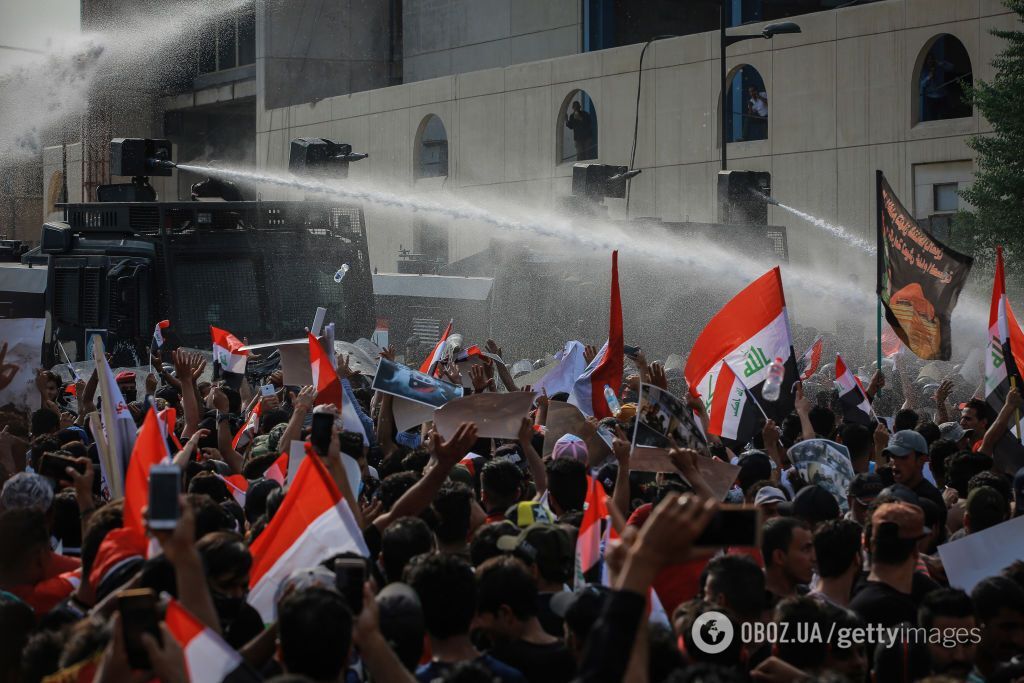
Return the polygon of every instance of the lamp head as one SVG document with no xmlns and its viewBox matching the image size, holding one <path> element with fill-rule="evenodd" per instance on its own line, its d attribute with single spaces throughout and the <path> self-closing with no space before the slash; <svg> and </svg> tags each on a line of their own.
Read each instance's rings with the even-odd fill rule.
<svg viewBox="0 0 1024 683">
<path fill-rule="evenodd" d="M 769 24 L 763 27 L 762 34 L 764 38 L 769 39 L 776 35 L 785 34 L 793 34 L 802 32 L 800 26 L 794 22 L 788 21 Z"/>
</svg>

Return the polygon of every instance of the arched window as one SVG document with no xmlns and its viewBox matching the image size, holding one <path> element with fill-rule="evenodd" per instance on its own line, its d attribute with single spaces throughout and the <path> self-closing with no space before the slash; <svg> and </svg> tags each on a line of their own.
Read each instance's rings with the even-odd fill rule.
<svg viewBox="0 0 1024 683">
<path fill-rule="evenodd" d="M 965 47 L 957 38 L 949 34 L 940 34 L 927 43 L 918 58 L 915 81 L 916 91 L 915 121 L 920 122 L 967 117 L 972 116 L 972 106 L 965 96 L 966 91 L 973 83 L 971 62 Z"/>
<path fill-rule="evenodd" d="M 581 90 L 574 90 L 565 98 L 559 111 L 557 142 L 557 155 L 558 163 L 569 163 L 597 159 L 598 155 L 598 120 L 595 106 L 589 94 Z"/>
<path fill-rule="evenodd" d="M 438 116 L 431 114 L 424 118 L 419 127 L 416 138 L 415 171 L 415 178 L 444 177 L 448 175 L 448 139 L 444 124 Z"/>
<path fill-rule="evenodd" d="M 725 139 L 729 142 L 764 140 L 768 138 L 768 119 L 769 103 L 767 90 L 760 74 L 754 67 L 746 64 L 734 69 L 727 82 L 726 99 Z"/>
</svg>

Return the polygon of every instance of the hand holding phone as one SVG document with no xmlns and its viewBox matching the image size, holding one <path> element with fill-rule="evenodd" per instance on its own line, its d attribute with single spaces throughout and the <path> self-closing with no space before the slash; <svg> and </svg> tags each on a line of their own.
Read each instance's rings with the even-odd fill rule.
<svg viewBox="0 0 1024 683">
<path fill-rule="evenodd" d="M 364 560 L 353 558 L 337 558 L 334 564 L 334 569 L 336 577 L 336 586 L 339 592 L 346 599 L 353 616 L 358 616 L 363 607 L 363 587 L 366 580 L 366 564 Z"/>
<path fill-rule="evenodd" d="M 123 636 L 128 662 L 132 669 L 146 670 L 151 667 L 151 662 L 142 641 L 142 633 L 148 633 L 154 637 L 158 643 L 163 644 L 157 611 L 157 595 L 152 589 L 129 589 L 119 592 L 117 599 Z"/>
<path fill-rule="evenodd" d="M 272 384 L 269 383 L 261 385 L 260 390 L 261 396 L 265 398 L 276 395 L 276 387 Z"/>
<path fill-rule="evenodd" d="M 179 504 L 179 496 L 181 492 L 181 471 L 176 465 L 155 465 L 150 468 L 149 479 L 148 526 L 155 530 L 173 530 L 177 525 L 181 512 Z"/>
<path fill-rule="evenodd" d="M 718 509 L 706 528 L 694 542 L 694 547 L 760 547 L 762 523 L 762 511 L 755 506 L 722 504 Z"/>
<path fill-rule="evenodd" d="M 313 446 L 321 456 L 326 456 L 329 452 L 332 437 L 335 418 L 333 414 L 325 412 L 318 412 L 313 414 L 312 419 L 312 427 L 310 441 Z"/>
<path fill-rule="evenodd" d="M 44 476 L 57 481 L 69 481 L 70 477 L 67 473 L 67 468 L 70 467 L 76 470 L 80 473 L 84 474 L 86 468 L 84 464 L 79 462 L 75 459 L 52 453 L 44 453 L 40 460 L 39 467 L 39 473 Z"/>
</svg>

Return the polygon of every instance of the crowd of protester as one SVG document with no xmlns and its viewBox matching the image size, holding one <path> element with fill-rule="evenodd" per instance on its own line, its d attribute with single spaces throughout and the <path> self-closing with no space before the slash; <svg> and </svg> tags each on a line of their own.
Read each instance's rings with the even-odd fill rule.
<svg viewBox="0 0 1024 683">
<path fill-rule="evenodd" d="M 1015 389 L 998 416 L 964 380 L 920 380 L 905 366 L 873 374 L 868 389 L 879 415 L 893 415 L 891 429 L 843 423 L 827 366 L 803 384 L 793 413 L 778 425 L 769 421 L 744 451 L 732 452 L 711 440 L 711 454 L 674 448 L 675 472 L 630 472 L 630 443 L 640 381 L 686 395 L 679 373 L 637 356 L 623 377 L 617 414 L 603 422 L 617 433 L 609 457 L 597 444 L 597 421 L 560 441 L 541 459 L 548 407 L 569 396 L 540 394 L 516 441 L 480 440 L 471 422 L 446 441 L 427 425 L 396 432 L 390 395 L 379 393 L 340 356 L 337 369 L 348 400 L 354 401 L 371 445 L 336 426 L 330 449 L 314 457 L 355 459 L 362 477 L 352 511 L 369 552 L 361 601 L 339 589 L 332 556 L 292 574 L 279 586 L 271 624 L 246 601 L 254 559 L 250 547 L 280 510 L 288 488 L 266 474 L 293 440 L 308 439 L 316 393 L 313 388 L 284 386 L 280 372 L 269 376 L 270 396 L 245 381 L 239 391 L 207 377 L 205 357 L 177 350 L 144 379 L 123 371 L 115 378 L 138 426 L 151 408 L 175 407 L 171 454 L 183 471 L 182 514 L 174 531 L 151 531 L 158 549 L 144 556 L 119 557 L 106 540 L 124 525 L 124 502 L 102 496 L 92 414 L 97 410 L 97 376 L 68 385 L 48 370 L 36 377 L 42 407 L 30 413 L 0 407 L 0 681 L 200 679 L 164 625 L 160 639 L 142 636 L 150 669 L 133 672 L 126 650 L 117 596 L 126 589 L 147 588 L 177 601 L 239 654 L 244 665 L 231 680 L 320 681 L 703 681 L 1011 681 L 1024 680 L 1024 562 L 1017 562 L 966 591 L 949 586 L 937 546 L 992 527 L 1024 511 L 1024 469 L 1014 479 L 993 468 L 993 448 L 1021 399 Z M 713 456 L 740 466 L 728 499 L 761 510 L 760 546 L 707 549 L 693 544 L 720 507 L 697 461 Z M 846 446 L 856 476 L 847 490 L 848 513 L 823 487 L 801 480 L 786 458 L 789 447 L 811 437 L 829 439 Z M 591 479 L 605 489 L 612 520 L 601 575 L 585 581 L 576 572 L 576 547 Z M 923 627 L 947 634 L 936 642 L 855 643 L 796 636 L 837 626 L 852 629 L 874 625 Z M 503 363 L 487 358 L 466 392 L 522 390 Z M 709 611 L 723 614 L 734 635 L 726 649 L 709 654 L 694 639 Z M 53 478 L 38 473 L 45 455 L 58 454 L 78 463 Z M 256 432 L 243 448 L 232 443 L 258 403 Z M 243 507 L 224 479 L 234 474 L 248 482 Z M 703 402 L 691 399 L 689 407 L 706 420 Z M 347 487 L 344 468 L 329 469 Z"/>
</svg>

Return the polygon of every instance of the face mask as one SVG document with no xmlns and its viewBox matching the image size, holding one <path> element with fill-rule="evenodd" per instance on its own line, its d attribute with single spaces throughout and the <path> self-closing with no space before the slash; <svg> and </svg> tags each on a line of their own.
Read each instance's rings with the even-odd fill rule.
<svg viewBox="0 0 1024 683">
<path fill-rule="evenodd" d="M 237 619 L 242 607 L 246 600 L 246 596 L 236 597 L 231 597 L 225 596 L 216 592 L 212 592 L 212 597 L 216 612 L 223 628 L 227 628 Z"/>
</svg>

